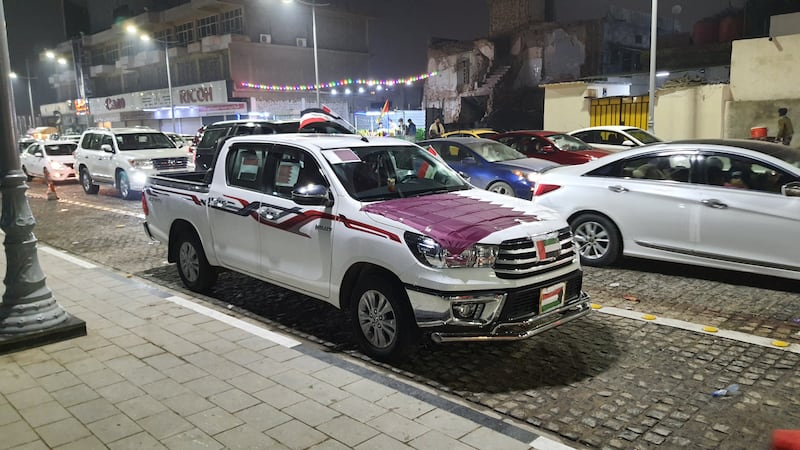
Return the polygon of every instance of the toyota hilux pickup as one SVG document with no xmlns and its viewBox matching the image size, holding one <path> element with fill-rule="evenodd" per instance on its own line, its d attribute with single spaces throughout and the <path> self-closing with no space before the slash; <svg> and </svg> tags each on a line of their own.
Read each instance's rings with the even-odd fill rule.
<svg viewBox="0 0 800 450">
<path fill-rule="evenodd" d="M 570 229 L 565 220 L 551 210 L 526 201 L 475 188 L 437 156 L 410 142 L 392 138 L 367 138 L 356 135 L 276 134 L 235 137 L 224 142 L 211 171 L 149 176 L 143 192 L 144 228 L 150 238 L 167 244 L 168 261 L 175 262 L 184 286 L 200 293 L 212 288 L 219 270 L 227 268 L 329 303 L 349 313 L 355 335 L 366 355 L 383 361 L 404 357 L 414 350 L 424 337 L 439 343 L 458 341 L 508 341 L 524 339 L 590 313 L 589 296 L 582 291 L 582 269 Z"/>
</svg>

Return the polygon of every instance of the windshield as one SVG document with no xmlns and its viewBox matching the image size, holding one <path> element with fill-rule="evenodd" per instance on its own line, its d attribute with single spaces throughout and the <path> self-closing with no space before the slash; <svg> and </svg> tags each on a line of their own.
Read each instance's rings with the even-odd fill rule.
<svg viewBox="0 0 800 450">
<path fill-rule="evenodd" d="M 481 139 L 481 140 L 473 142 L 463 142 L 467 146 L 473 151 L 485 159 L 490 162 L 497 162 L 528 158 L 527 156 L 520 152 L 502 143 L 495 141 Z"/>
<path fill-rule="evenodd" d="M 659 142 L 663 141 L 644 130 L 635 128 L 624 130 L 630 135 L 644 144 L 649 144 Z"/>
<path fill-rule="evenodd" d="M 175 144 L 164 134 L 159 132 L 144 132 L 142 133 L 118 134 L 116 138 L 117 145 L 120 151 L 170 148 L 175 148 Z"/>
<path fill-rule="evenodd" d="M 418 146 L 406 145 L 402 146 L 392 146 L 349 148 L 322 151 L 323 155 L 331 165 L 336 176 L 345 187 L 350 196 L 359 201 L 374 201 L 395 198 L 419 196 L 438 193 L 469 189 L 470 185 L 440 159 Z"/>
<path fill-rule="evenodd" d="M 78 145 L 75 144 L 50 144 L 45 146 L 45 150 L 47 155 L 54 156 L 64 156 L 71 155 Z"/>
<path fill-rule="evenodd" d="M 560 150 L 569 151 L 574 151 L 593 150 L 593 148 L 578 138 L 564 134 L 554 134 L 545 137 L 553 142 Z"/>
</svg>

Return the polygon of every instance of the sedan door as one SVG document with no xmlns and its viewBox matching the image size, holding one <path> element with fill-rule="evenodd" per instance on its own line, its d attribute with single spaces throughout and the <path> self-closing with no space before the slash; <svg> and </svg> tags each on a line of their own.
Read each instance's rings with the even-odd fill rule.
<svg viewBox="0 0 800 450">
<path fill-rule="evenodd" d="M 32 144 L 21 154 L 21 162 L 27 173 L 33 176 L 42 177 L 43 175 L 43 164 L 45 159 L 44 152 L 41 144 Z M 34 155 L 38 151 L 39 156 Z"/>
<path fill-rule="evenodd" d="M 706 184 L 702 190 L 699 242 L 696 251 L 702 256 L 718 260 L 760 266 L 800 271 L 800 259 L 798 255 L 797 232 L 800 228 L 800 198 L 783 196 L 780 192 L 780 186 L 790 181 L 800 181 L 800 178 L 776 167 L 742 156 L 717 154 L 713 157 L 722 161 L 722 185 Z"/>
<path fill-rule="evenodd" d="M 465 146 L 453 142 L 441 141 L 429 143 L 447 164 L 457 172 L 462 172 L 470 177 L 470 184 L 480 188 L 485 189 L 492 180 L 496 179 L 488 166 L 489 164 L 472 151 Z"/>
</svg>

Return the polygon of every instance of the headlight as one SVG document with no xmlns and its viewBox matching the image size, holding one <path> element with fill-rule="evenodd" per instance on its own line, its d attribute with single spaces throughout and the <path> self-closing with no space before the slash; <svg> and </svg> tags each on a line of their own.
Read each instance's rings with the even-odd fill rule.
<svg viewBox="0 0 800 450">
<path fill-rule="evenodd" d="M 152 160 L 142 160 L 128 159 L 129 164 L 134 168 L 141 169 L 153 169 L 154 166 Z"/>
<path fill-rule="evenodd" d="M 406 243 L 414 256 L 424 265 L 437 268 L 461 268 L 484 267 L 492 267 L 496 259 L 499 247 L 495 245 L 475 244 L 457 255 L 452 254 L 435 240 L 429 237 L 410 232 L 406 232 L 404 236 Z"/>
<path fill-rule="evenodd" d="M 532 183 L 534 183 L 538 180 L 539 176 L 539 173 L 535 172 L 526 172 L 518 170 L 513 172 L 515 175 L 522 179 L 524 179 Z"/>
<path fill-rule="evenodd" d="M 51 160 L 50 163 L 51 168 L 55 170 L 61 170 L 65 168 L 65 166 L 61 163 L 58 161 Z"/>
</svg>

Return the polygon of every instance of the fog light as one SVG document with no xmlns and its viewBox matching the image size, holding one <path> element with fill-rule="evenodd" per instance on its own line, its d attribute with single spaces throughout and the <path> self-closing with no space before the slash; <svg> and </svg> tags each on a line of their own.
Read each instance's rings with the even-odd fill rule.
<svg viewBox="0 0 800 450">
<path fill-rule="evenodd" d="M 458 319 L 473 319 L 480 316 L 484 308 L 484 303 L 454 303 L 452 306 L 453 316 Z"/>
</svg>

